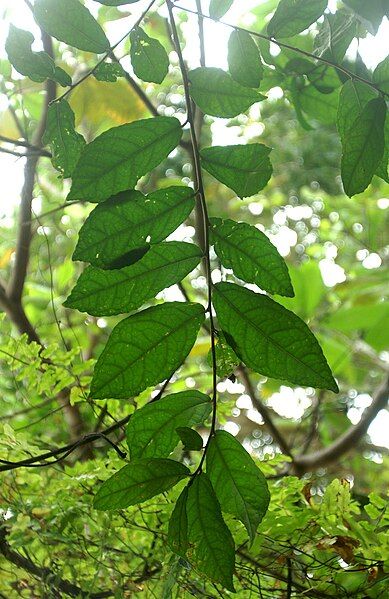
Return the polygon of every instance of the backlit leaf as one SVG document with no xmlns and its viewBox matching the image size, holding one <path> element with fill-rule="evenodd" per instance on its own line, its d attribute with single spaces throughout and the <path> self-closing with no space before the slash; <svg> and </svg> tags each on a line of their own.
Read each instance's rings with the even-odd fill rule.
<svg viewBox="0 0 389 599">
<path fill-rule="evenodd" d="M 384 133 L 385 145 L 383 157 L 375 174 L 380 177 L 389 184 L 389 112 L 387 111 L 384 128 Z"/>
<path fill-rule="evenodd" d="M 232 342 L 234 350 L 245 364 L 260 374 L 299 385 L 329 389 L 337 393 L 338 389 L 318 342 L 305 323 L 298 317 L 265 295 L 255 293 L 243 287 L 229 283 L 219 283 L 215 285 L 214 303 L 220 327 Z"/>
<path fill-rule="evenodd" d="M 350 8 L 355 11 L 356 14 L 368 31 L 374 35 L 377 33 L 380 24 L 384 16 L 389 17 L 389 10 L 387 0 L 369 0 L 369 3 L 365 0 L 343 0 L 344 3 Z"/>
<path fill-rule="evenodd" d="M 96 316 L 105 316 L 129 312 L 138 308 L 147 300 L 152 298 L 162 290 L 180 281 L 196 267 L 201 259 L 202 253 L 198 246 L 188 243 L 171 241 L 155 245 L 136 263 L 121 269 L 109 270 L 104 270 L 91 266 L 82 273 L 76 285 L 64 305 L 70 308 L 76 308 L 81 311 Z"/>
<path fill-rule="evenodd" d="M 359 116 L 364 108 L 370 100 L 378 97 L 376 91 L 371 87 L 364 83 L 350 79 L 343 85 L 340 93 L 337 117 L 337 128 L 342 142 L 352 126 L 357 116 Z"/>
<path fill-rule="evenodd" d="M 189 476 L 190 472 L 187 467 L 180 463 L 173 460 L 165 459 L 150 459 L 147 458 L 134 461 L 124 467 L 104 482 L 100 487 L 94 499 L 94 508 L 101 510 L 110 510 L 123 509 L 127 507 L 141 503 L 161 493 L 166 491 L 172 487 L 185 477 Z"/>
<path fill-rule="evenodd" d="M 328 0 L 280 0 L 275 12 L 267 27 L 268 34 L 272 37 L 278 38 L 291 37 L 303 31 L 316 21 L 322 15 L 328 4 Z"/>
<path fill-rule="evenodd" d="M 96 53 L 103 53 L 109 50 L 110 45 L 105 33 L 86 7 L 77 0 L 35 0 L 33 11 L 35 19 L 40 27 L 55 38 L 79 49 Z"/>
<path fill-rule="evenodd" d="M 212 19 L 219 19 L 224 16 L 233 4 L 233 0 L 211 0 L 209 7 L 209 13 Z"/>
<path fill-rule="evenodd" d="M 356 35 L 357 31 L 357 23 L 354 15 L 346 11 L 338 11 L 334 14 L 329 14 L 324 16 L 324 20 L 314 41 L 315 53 L 319 56 L 323 57 L 336 63 L 340 64 L 351 42 Z"/>
<path fill-rule="evenodd" d="M 187 427 L 178 427 L 176 430 L 177 433 L 186 450 L 199 451 L 203 448 L 203 440 L 201 436 L 198 432 L 191 428 Z"/>
<path fill-rule="evenodd" d="M 175 117 L 156 117 L 148 119 L 144 119 L 112 128 L 103 133 L 85 147 L 73 176 L 73 183 L 67 199 L 81 199 L 96 202 L 106 199 L 117 193 L 134 187 L 141 176 L 146 174 L 159 164 L 179 143 L 182 133 L 180 122 Z"/>
<path fill-rule="evenodd" d="M 190 92 L 192 97 L 195 102 L 204 113 L 217 117 L 228 118 L 236 116 L 241 113 L 246 111 L 251 105 L 265 99 L 265 96 L 255 91 L 241 85 L 232 79 L 231 75 L 220 69 L 212 67 L 200 67 L 188 73 L 190 84 Z"/>
<path fill-rule="evenodd" d="M 173 302 L 152 307 L 137 313 L 121 321 L 113 330 L 103 351 L 96 364 L 92 381 L 90 395 L 93 399 L 116 398 L 126 399 L 137 395 L 149 386 L 154 385 L 168 378 L 183 362 L 193 346 L 204 317 L 204 308 L 199 304 Z"/>
<path fill-rule="evenodd" d="M 201 152 L 202 165 L 205 169 L 222 183 L 234 190 L 240 198 L 249 197 L 257 193 L 265 187 L 271 177 L 272 171 L 272 166 L 269 159 L 271 149 L 263 144 L 254 143 L 245 145 L 216 146 L 205 148 Z"/>
<path fill-rule="evenodd" d="M 259 50 L 257 45 L 249 33 L 241 30 L 234 30 L 230 36 L 228 44 L 228 59 L 229 71 L 233 79 L 240 84 L 247 87 L 258 88 L 263 75 L 263 67 Z"/>
<path fill-rule="evenodd" d="M 49 145 L 52 153 L 52 162 L 55 168 L 60 171 L 64 178 L 71 176 L 80 156 L 82 150 L 85 145 L 85 141 L 82 135 L 75 131 L 75 115 L 65 99 L 54 103 L 49 106 L 45 133 L 43 138 L 43 142 Z"/>
<path fill-rule="evenodd" d="M 162 83 L 168 72 L 169 64 L 169 59 L 165 49 L 158 40 L 148 36 L 142 28 L 138 27 L 131 31 L 130 37 L 131 43 L 131 49 L 130 53 L 132 66 L 137 77 L 146 82 Z"/>
<path fill-rule="evenodd" d="M 119 6 L 127 4 L 132 4 L 136 2 L 139 2 L 139 0 L 95 0 L 95 1 L 108 6 Z"/>
<path fill-rule="evenodd" d="M 194 205 L 194 194 L 192 189 L 184 186 L 180 187 L 173 187 L 162 189 L 145 196 L 134 190 L 123 192 L 97 206 L 91 213 L 80 230 L 78 243 L 73 256 L 73 260 L 83 260 L 99 267 L 106 267 L 129 251 L 152 244 L 161 242 L 181 224 L 193 209 Z"/>
<path fill-rule="evenodd" d="M 383 61 L 379 63 L 374 71 L 373 76 L 373 82 L 383 91 L 389 94 L 389 55 Z"/>
<path fill-rule="evenodd" d="M 167 541 L 169 546 L 173 552 L 184 558 L 188 547 L 188 522 L 186 508 L 188 493 L 188 487 L 185 487 L 178 499 L 170 518 L 169 523 Z"/>
<path fill-rule="evenodd" d="M 229 513 L 238 518 L 245 525 L 251 541 L 253 541 L 259 524 L 265 515 L 268 508 L 270 497 L 266 479 L 261 471 L 239 441 L 226 431 L 219 430 L 212 438 L 206 455 L 207 472 L 216 495 L 220 503 L 222 511 Z"/>
<path fill-rule="evenodd" d="M 211 233 L 216 252 L 224 266 L 233 270 L 234 274 L 241 279 L 249 283 L 254 283 L 268 292 L 289 296 L 293 296 L 293 289 L 285 262 L 267 236 L 255 227 L 245 223 L 238 223 L 232 220 L 213 218 L 211 220 L 212 228 Z"/>
<path fill-rule="evenodd" d="M 104 62 L 99 64 L 97 68 L 93 71 L 93 76 L 99 81 L 112 82 L 116 82 L 119 77 L 123 77 L 125 73 L 123 67 L 118 63 L 110 63 Z"/>
<path fill-rule="evenodd" d="M 339 90 L 336 89 L 330 93 L 322 93 L 313 85 L 307 85 L 298 91 L 298 97 L 301 109 L 309 116 L 325 124 L 334 125 L 336 121 L 339 99 Z"/>
<path fill-rule="evenodd" d="M 203 394 L 196 390 L 191 390 L 166 396 L 137 410 L 133 415 L 127 426 L 126 436 L 131 458 L 140 457 L 168 457 L 179 442 L 179 436 L 176 429 L 180 427 L 202 424 L 211 412 L 211 401 L 208 395 Z"/>
</svg>

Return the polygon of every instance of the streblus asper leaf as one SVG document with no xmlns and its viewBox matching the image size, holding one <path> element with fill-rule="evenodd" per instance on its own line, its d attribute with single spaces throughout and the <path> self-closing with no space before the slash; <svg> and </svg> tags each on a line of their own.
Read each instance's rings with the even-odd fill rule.
<svg viewBox="0 0 389 599">
<path fill-rule="evenodd" d="M 171 302 L 148 308 L 121 321 L 113 330 L 103 351 L 96 364 L 91 385 L 90 396 L 94 399 L 102 399 L 109 398 L 124 399 L 136 396 L 148 387 L 167 379 L 184 361 L 195 342 L 199 330 L 204 318 L 204 309 L 200 304 L 190 303 Z"/>
<path fill-rule="evenodd" d="M 167 541 L 169 546 L 173 552 L 184 558 L 188 547 L 188 522 L 186 508 L 188 493 L 188 487 L 186 486 L 178 498 L 175 506 L 169 521 Z"/>
<path fill-rule="evenodd" d="M 79 239 L 72 260 L 81 260 L 102 268 L 107 267 L 129 251 L 146 246 L 161 242 L 180 225 L 194 208 L 194 191 L 188 187 L 171 186 L 157 191 L 145 196 L 134 190 L 123 192 L 98 205 L 90 214 L 83 225 L 79 233 Z"/>
<path fill-rule="evenodd" d="M 267 236 L 255 227 L 245 223 L 238 223 L 229 219 L 211 218 L 211 239 L 214 244 L 216 252 L 224 267 L 232 269 L 236 276 L 249 283 L 254 283 L 268 292 L 290 297 L 294 295 L 287 267 L 285 262 Z"/>
<path fill-rule="evenodd" d="M 377 92 L 370 86 L 362 82 L 350 79 L 342 86 L 340 94 L 337 116 L 337 128 L 342 142 L 353 124 L 356 118 L 362 111 L 368 102 L 373 99 L 378 97 Z"/>
<path fill-rule="evenodd" d="M 338 388 L 318 342 L 306 324 L 298 317 L 268 297 L 232 283 L 217 283 L 214 288 L 214 304 L 220 326 L 233 345 L 233 349 L 245 364 L 260 374 L 299 385 L 328 389 L 337 392 Z"/>
<path fill-rule="evenodd" d="M 179 282 L 197 266 L 203 254 L 198 246 L 188 243 L 172 241 L 154 245 L 150 249 L 139 261 L 121 269 L 105 270 L 90 266 L 81 275 L 64 305 L 95 316 L 105 316 L 119 314 L 133 311 L 164 289 Z"/>
<path fill-rule="evenodd" d="M 35 0 L 33 10 L 35 20 L 42 29 L 57 39 L 77 48 L 83 50 L 96 53 L 103 53 L 108 51 L 110 46 L 109 42 L 103 30 L 99 24 L 94 18 L 86 7 L 77 0 Z"/>
<path fill-rule="evenodd" d="M 210 0 L 209 11 L 211 18 L 215 19 L 219 19 L 224 16 L 233 4 L 233 0 Z"/>
<path fill-rule="evenodd" d="M 138 27 L 131 31 L 130 35 L 131 45 L 130 54 L 132 67 L 136 76 L 143 81 L 147 82 L 162 83 L 168 73 L 169 63 L 169 59 L 165 49 L 158 40 L 148 36 L 142 28 Z"/>
<path fill-rule="evenodd" d="M 78 199 L 88 200 L 92 202 L 99 202 L 127 189 L 132 189 L 141 177 L 160 164 L 179 143 L 182 133 L 180 122 L 176 118 L 159 116 L 148 119 L 144 119 L 112 128 L 102 134 L 85 147 L 73 175 L 73 183 L 68 198 L 69 200 Z"/>
<path fill-rule="evenodd" d="M 373 82 L 383 91 L 389 94 L 389 55 L 384 60 L 379 63 L 375 69 L 373 75 Z"/>
<path fill-rule="evenodd" d="M 189 468 L 178 462 L 168 459 L 154 459 L 144 458 L 132 462 L 124 467 L 104 482 L 100 487 L 94 499 L 94 508 L 101 510 L 112 510 L 121 509 L 141 503 L 169 489 L 190 474 Z"/>
<path fill-rule="evenodd" d="M 280 1 L 274 14 L 267 26 L 267 33 L 272 37 L 278 38 L 291 37 L 305 30 L 318 19 L 323 13 L 328 4 L 328 0 L 280 0 Z"/>
<path fill-rule="evenodd" d="M 50 105 L 48 111 L 46 129 L 43 138 L 44 143 L 50 145 L 52 156 L 52 162 L 54 167 L 61 172 L 62 176 L 66 178 L 71 176 L 86 142 L 83 136 L 75 130 L 75 116 L 67 101 L 63 99 Z"/>
<path fill-rule="evenodd" d="M 233 515 L 243 523 L 247 530 L 251 541 L 253 541 L 259 524 L 265 515 L 269 505 L 270 497 L 267 483 L 264 475 L 238 440 L 226 431 L 218 430 L 212 438 L 209 445 L 206 458 L 207 472 L 222 510 Z"/>
<path fill-rule="evenodd" d="M 198 432 L 191 428 L 187 427 L 177 427 L 176 431 L 180 438 L 180 439 L 184 446 L 184 450 L 195 451 L 200 451 L 203 447 L 203 440 L 201 436 Z"/>
<path fill-rule="evenodd" d="M 225 118 L 231 118 L 247 110 L 252 104 L 267 99 L 262 94 L 241 85 L 232 79 L 231 75 L 220 69 L 212 67 L 201 67 L 188 72 L 188 76 L 190 84 L 190 93 L 194 101 L 205 114 Z"/>
<path fill-rule="evenodd" d="M 272 149 L 262 144 L 253 143 L 245 145 L 215 146 L 201 150 L 201 158 L 203 167 L 211 174 L 221 182 L 235 191 L 240 198 L 249 197 L 256 194 L 265 187 L 269 180 L 273 171 L 269 156 Z"/>
<path fill-rule="evenodd" d="M 156 402 L 150 403 L 139 409 L 134 413 L 127 426 L 126 435 L 131 459 L 138 457 L 168 457 L 179 442 L 179 436 L 176 429 L 180 427 L 197 425 L 203 423 L 210 414 L 212 408 L 210 397 L 196 390 L 185 391 L 166 396 Z"/>
<path fill-rule="evenodd" d="M 252 88 L 258 88 L 260 84 L 263 74 L 263 67 L 259 50 L 257 45 L 249 33 L 242 30 L 234 30 L 230 36 L 228 44 L 228 59 L 229 71 L 233 79 L 241 85 Z"/>
</svg>

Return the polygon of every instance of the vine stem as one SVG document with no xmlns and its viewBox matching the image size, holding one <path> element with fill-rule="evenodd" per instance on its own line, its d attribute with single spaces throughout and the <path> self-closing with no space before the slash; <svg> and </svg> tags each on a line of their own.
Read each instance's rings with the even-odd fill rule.
<svg viewBox="0 0 389 599">
<path fill-rule="evenodd" d="M 218 20 L 217 23 L 238 31 L 242 31 L 260 39 L 276 44 L 278 47 L 292 51 L 308 58 L 316 60 L 340 71 L 350 78 L 350 79 L 357 80 L 369 86 L 382 95 L 389 98 L 389 94 L 373 83 L 346 68 L 327 59 L 281 41 L 277 40 L 277 39 L 255 31 L 232 24 L 222 20 Z M 177 5 L 174 7 L 185 12 L 193 14 L 204 19 L 215 21 L 210 16 L 198 11 Z"/>
<path fill-rule="evenodd" d="M 207 310 L 209 314 L 210 324 L 210 332 L 212 363 L 212 385 L 213 391 L 212 396 L 213 412 L 210 432 L 201 460 L 197 469 L 193 476 L 201 472 L 210 441 L 215 432 L 216 426 L 217 402 L 217 373 L 216 350 L 216 333 L 212 311 L 212 276 L 210 256 L 209 221 L 202 174 L 199 147 L 197 137 L 194 113 L 189 88 L 190 86 L 186 66 L 182 54 L 178 32 L 174 17 L 173 10 L 174 7 L 171 0 L 167 0 L 167 4 L 171 29 L 175 48 L 177 53 L 184 86 L 185 97 L 187 112 L 187 119 L 189 124 L 193 157 L 195 185 L 201 209 L 201 223 L 204 242 L 204 259 L 205 273 L 208 291 L 208 303 Z"/>
</svg>

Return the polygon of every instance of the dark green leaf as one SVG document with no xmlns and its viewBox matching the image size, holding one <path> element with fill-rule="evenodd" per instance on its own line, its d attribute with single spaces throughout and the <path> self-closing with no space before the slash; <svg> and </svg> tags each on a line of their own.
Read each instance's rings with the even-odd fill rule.
<svg viewBox="0 0 389 599">
<path fill-rule="evenodd" d="M 170 377 L 186 358 L 196 339 L 200 327 L 204 319 L 204 308 L 199 304 L 173 302 L 152 307 L 137 313 L 121 321 L 113 330 L 103 351 L 96 364 L 92 381 L 90 395 L 93 399 L 120 398 L 127 399 L 137 395 L 149 386 L 156 384 Z"/>
<path fill-rule="evenodd" d="M 178 186 L 165 188 L 144 196 L 139 192 L 133 190 L 121 193 L 96 207 L 91 213 L 80 230 L 78 243 L 73 256 L 73 260 L 83 260 L 99 267 L 106 267 L 129 251 L 137 249 L 148 244 L 153 244 L 161 242 L 181 224 L 193 209 L 194 205 L 194 193 L 191 188 Z"/>
<path fill-rule="evenodd" d="M 225 268 L 231 268 L 236 276 L 249 283 L 254 283 L 268 292 L 291 297 L 294 295 L 287 267 L 284 260 L 280 255 L 267 236 L 255 227 L 245 223 L 238 223 L 229 219 L 223 220 L 214 217 L 211 221 L 212 227 L 211 233 L 216 252 Z"/>
<path fill-rule="evenodd" d="M 370 100 L 378 97 L 376 91 L 371 87 L 361 82 L 350 79 L 343 85 L 340 93 L 337 117 L 337 127 L 341 141 L 343 141 L 351 128 L 355 120 L 360 114 Z"/>
<path fill-rule="evenodd" d="M 373 76 L 373 82 L 383 91 L 389 95 L 389 55 L 383 61 L 379 63 L 374 71 Z"/>
<path fill-rule="evenodd" d="M 193 99 L 202 111 L 207 114 L 218 117 L 227 118 L 233 117 L 245 111 L 253 104 L 267 98 L 258 92 L 249 89 L 235 82 L 229 74 L 220 69 L 212 67 L 200 67 L 188 73 L 190 84 L 190 92 Z"/>
<path fill-rule="evenodd" d="M 201 436 L 198 432 L 191 428 L 187 427 L 177 427 L 176 431 L 180 438 L 184 446 L 184 449 L 188 450 L 199 451 L 203 448 L 203 440 Z"/>
<path fill-rule="evenodd" d="M 47 118 L 46 129 L 43 138 L 43 142 L 49 145 L 52 153 L 52 162 L 55 168 L 60 171 L 63 177 L 70 177 L 77 163 L 85 143 L 83 136 L 75 131 L 75 115 L 66 100 L 61 100 L 50 105 Z"/>
<path fill-rule="evenodd" d="M 249 197 L 257 193 L 265 187 L 271 177 L 272 171 L 272 166 L 269 159 L 271 149 L 263 144 L 254 143 L 245 145 L 217 146 L 205 148 L 201 151 L 202 164 L 205 169 L 222 183 L 234 190 L 240 198 Z"/>
<path fill-rule="evenodd" d="M 209 13 L 212 19 L 219 19 L 224 16 L 233 4 L 233 0 L 210 0 Z"/>
<path fill-rule="evenodd" d="M 96 316 L 107 316 L 132 311 L 140 307 L 147 300 L 152 298 L 162 290 L 180 281 L 200 263 L 202 254 L 198 246 L 188 243 L 172 241 L 154 245 L 139 261 L 122 269 L 104 270 L 91 266 L 82 273 L 76 285 L 64 305 L 70 308 L 76 308 L 81 311 Z"/>
<path fill-rule="evenodd" d="M 369 0 L 368 2 L 365 0 L 343 0 L 344 4 L 353 9 L 365 27 L 374 35 L 377 33 L 380 24 L 384 16 L 389 17 L 389 9 L 387 0 Z"/>
<path fill-rule="evenodd" d="M 230 36 L 228 44 L 228 62 L 230 74 L 235 81 L 242 85 L 247 87 L 258 88 L 263 75 L 263 67 L 260 54 L 258 47 L 250 34 L 242 30 L 234 30 Z"/>
<path fill-rule="evenodd" d="M 207 472 L 217 497 L 220 503 L 222 511 L 229 513 L 238 518 L 245 525 L 251 541 L 253 541 L 259 524 L 265 515 L 269 505 L 270 497 L 266 479 L 251 457 L 238 441 L 228 432 L 219 430 L 212 438 L 206 456 Z"/>
<path fill-rule="evenodd" d="M 291 37 L 303 31 L 316 21 L 322 15 L 328 4 L 328 0 L 280 0 L 275 13 L 267 26 L 267 32 L 272 37 L 278 38 Z"/>
<path fill-rule="evenodd" d="M 131 458 L 140 457 L 167 457 L 173 450 L 179 442 L 179 437 L 176 430 L 178 427 L 202 424 L 211 413 L 211 400 L 208 396 L 196 390 L 191 390 L 169 395 L 155 402 L 150 403 L 139 409 L 134 413 L 127 427 L 126 435 Z"/>
<path fill-rule="evenodd" d="M 43 82 L 48 78 L 58 82 L 61 85 L 65 86 L 70 84 L 71 80 L 67 73 L 55 65 L 51 57 L 45 52 L 32 52 L 31 47 L 35 37 L 29 32 L 10 25 L 9 33 L 6 42 L 5 47 L 9 60 L 13 66 L 19 73 L 28 77 L 33 81 L 38 82 Z"/>
<path fill-rule="evenodd" d="M 220 331 L 218 334 L 217 342 L 215 348 L 217 367 L 217 373 L 220 378 L 225 378 L 231 375 L 239 364 L 240 360 L 233 350 L 228 344 L 224 334 Z M 208 363 L 212 368 L 212 351 L 209 349 L 208 358 Z"/>
<path fill-rule="evenodd" d="M 384 134 L 384 127 L 386 115 L 386 102 L 380 97 L 369 101 L 347 131 L 342 142 L 342 150 L 341 173 L 345 193 L 350 197 L 365 190 L 381 163 L 383 158 L 385 145 Z"/>
<path fill-rule="evenodd" d="M 233 347 L 238 356 L 251 368 L 260 374 L 299 385 L 329 389 L 337 393 L 338 388 L 319 345 L 313 334 L 301 319 L 265 295 L 255 293 L 243 287 L 229 283 L 219 283 L 215 286 L 214 303 L 219 323 L 224 332 L 229 335 L 234 343 Z"/>
<path fill-rule="evenodd" d="M 330 93 L 323 93 L 318 91 L 314 85 L 307 85 L 298 92 L 298 97 L 301 108 L 307 115 L 325 124 L 335 124 L 336 120 L 339 100 L 339 90 L 336 89 Z"/>
<path fill-rule="evenodd" d="M 111 82 L 116 82 L 119 77 L 123 77 L 125 74 L 123 67 L 118 63 L 108 63 L 104 62 L 99 64 L 97 68 L 94 70 L 93 74 L 96 79 L 100 81 Z"/>
<path fill-rule="evenodd" d="M 148 119 L 144 119 L 112 128 L 102 134 L 85 147 L 73 176 L 73 184 L 67 199 L 81 199 L 96 202 L 104 200 L 121 191 L 133 188 L 141 176 L 146 174 L 159 164 L 179 143 L 182 133 L 180 122 L 175 117 L 156 117 Z"/>
<path fill-rule="evenodd" d="M 351 42 L 356 35 L 357 31 L 357 24 L 354 15 L 345 11 L 338 11 L 334 14 L 329 14 L 324 16 L 324 20 L 314 41 L 315 51 L 316 54 L 333 62 L 340 64 Z"/>
<path fill-rule="evenodd" d="M 162 83 L 168 73 L 169 63 L 169 59 L 165 49 L 157 39 L 151 38 L 139 27 L 132 30 L 130 35 L 131 45 L 130 53 L 132 66 L 137 77 L 142 80 L 147 82 Z"/>
<path fill-rule="evenodd" d="M 127 507 L 141 503 L 161 493 L 166 491 L 172 487 L 185 477 L 189 476 L 190 472 L 187 467 L 180 463 L 169 459 L 150 459 L 146 458 L 133 461 L 124 467 L 104 482 L 99 489 L 94 499 L 94 508 L 101 510 L 110 510 L 123 509 Z"/>
<path fill-rule="evenodd" d="M 81 4 L 78 0 L 35 0 L 33 12 L 35 19 L 40 27 L 55 38 L 79 49 L 96 53 L 103 53 L 109 50 L 110 44 L 104 32 L 101 27 L 91 14 L 86 7 Z"/>
<path fill-rule="evenodd" d="M 222 517 L 220 506 L 208 477 L 204 472 L 196 477 L 188 488 L 186 507 L 188 530 L 187 538 L 188 544 L 187 559 L 199 572 L 206 575 L 211 581 L 221 584 L 229 590 L 234 591 L 233 580 L 235 557 L 234 541 L 231 534 Z"/>
<path fill-rule="evenodd" d="M 387 111 L 385 122 L 384 131 L 385 146 L 384 151 L 383 157 L 377 170 L 376 175 L 380 177 L 389 184 L 389 124 L 389 112 Z"/>
<path fill-rule="evenodd" d="M 185 487 L 179 497 L 169 520 L 168 535 L 167 540 L 169 546 L 173 552 L 182 557 L 185 558 L 186 553 L 188 546 L 188 522 L 186 508 L 188 493 L 188 487 Z"/>
</svg>

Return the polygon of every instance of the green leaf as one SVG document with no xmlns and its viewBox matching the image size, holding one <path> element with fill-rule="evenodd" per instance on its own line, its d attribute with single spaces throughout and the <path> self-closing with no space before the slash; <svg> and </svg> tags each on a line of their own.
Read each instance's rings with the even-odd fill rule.
<svg viewBox="0 0 389 599">
<path fill-rule="evenodd" d="M 235 191 L 239 198 L 249 197 L 257 193 L 265 187 L 269 180 L 272 174 L 272 166 L 269 159 L 270 150 L 272 149 L 262 144 L 253 143 L 245 145 L 217 146 L 204 148 L 201 152 L 202 165 L 206 170 L 221 182 Z"/>
<path fill-rule="evenodd" d="M 146 82 L 162 83 L 168 73 L 169 63 L 169 59 L 165 49 L 157 39 L 150 38 L 142 28 L 138 27 L 131 31 L 130 35 L 131 45 L 130 56 L 135 75 L 140 79 Z"/>
<path fill-rule="evenodd" d="M 186 509 L 188 494 L 188 487 L 185 487 L 179 497 L 172 513 L 169 521 L 167 542 L 172 551 L 185 559 L 186 552 L 188 548 L 188 522 Z"/>
<path fill-rule="evenodd" d="M 379 63 L 374 71 L 373 76 L 373 82 L 383 91 L 389 95 L 389 55 L 383 61 Z"/>
<path fill-rule="evenodd" d="M 152 307 L 137 313 L 121 321 L 113 330 L 104 349 L 97 362 L 92 381 L 90 395 L 92 399 L 119 398 L 127 399 L 137 395 L 149 386 L 154 385 L 170 377 L 184 361 L 193 346 L 204 317 L 204 309 L 200 304 L 172 302 Z"/>
<path fill-rule="evenodd" d="M 211 412 L 211 401 L 208 395 L 203 394 L 196 390 L 191 390 L 169 395 L 155 402 L 150 403 L 139 409 L 133 414 L 127 426 L 126 436 L 131 458 L 146 457 L 167 457 L 174 449 L 180 440 L 176 429 L 180 427 L 202 424 L 207 418 Z"/>
<path fill-rule="evenodd" d="M 265 234 L 260 231 L 255 227 L 245 223 L 238 223 L 232 220 L 213 218 L 211 222 L 212 226 L 211 232 L 212 240 L 215 246 L 215 250 L 223 265 L 233 270 L 235 276 L 249 283 L 254 283 L 268 292 L 291 297 L 294 295 L 287 267 L 284 260 Z"/>
<path fill-rule="evenodd" d="M 341 175 L 345 193 L 350 197 L 365 190 L 381 163 L 384 153 L 385 144 L 384 133 L 384 127 L 386 115 L 386 102 L 380 97 L 369 101 L 363 109 L 361 113 L 357 116 L 345 135 L 342 146 Z"/>
<path fill-rule="evenodd" d="M 127 252 L 147 245 L 161 242 L 180 225 L 194 208 L 194 191 L 188 187 L 176 187 L 172 186 L 152 193 L 146 196 L 137 191 L 132 190 L 121 193 L 97 206 L 91 213 L 80 230 L 78 243 L 73 256 L 73 260 L 83 260 L 99 267 L 105 267 L 122 256 Z"/>
<path fill-rule="evenodd" d="M 66 100 L 57 101 L 49 106 L 45 133 L 43 137 L 43 142 L 49 145 L 52 153 L 52 161 L 53 165 L 65 178 L 71 176 L 80 156 L 85 143 L 84 137 L 75 130 L 75 115 Z"/>
<path fill-rule="evenodd" d="M 271 37 L 278 38 L 291 37 L 303 31 L 316 21 L 317 21 L 327 7 L 328 0 L 281 0 L 279 3 L 275 12 L 267 27 L 267 32 Z"/>
<path fill-rule="evenodd" d="M 57 39 L 77 48 L 81 50 L 97 53 L 103 53 L 109 50 L 110 46 L 109 42 L 104 32 L 101 27 L 88 10 L 88 9 L 77 0 L 35 0 L 33 11 L 35 20 L 43 30 Z"/>
<path fill-rule="evenodd" d="M 184 446 L 184 449 L 189 450 L 198 451 L 202 450 L 203 446 L 203 440 L 200 434 L 196 431 L 191 428 L 187 427 L 177 427 L 176 431 L 180 438 Z"/>
<path fill-rule="evenodd" d="M 298 314 L 302 319 L 307 320 L 314 318 L 318 307 L 325 297 L 326 291 L 317 261 L 309 260 L 301 264 L 297 267 L 292 265 L 289 270 L 293 288 L 296 295 L 292 298 L 278 298 L 277 301 L 290 310 Z"/>
<path fill-rule="evenodd" d="M 389 112 L 387 111 L 384 128 L 384 133 L 385 145 L 383 157 L 377 170 L 376 175 L 380 177 L 389 184 Z"/>
<path fill-rule="evenodd" d="M 215 348 L 217 368 L 216 370 L 219 377 L 225 378 L 231 375 L 239 364 L 240 360 L 233 350 L 228 344 L 222 331 L 218 332 L 217 342 Z M 213 361 L 212 356 L 212 351 L 210 348 L 207 358 L 209 364 L 212 368 Z"/>
<path fill-rule="evenodd" d="M 258 88 L 263 76 L 263 67 L 259 50 L 255 42 L 249 33 L 241 30 L 234 30 L 230 36 L 228 44 L 228 60 L 229 70 L 232 77 L 239 84 L 247 87 Z"/>
<path fill-rule="evenodd" d="M 233 0 L 210 0 L 209 13 L 212 19 L 219 19 L 223 17 L 227 12 L 233 4 Z"/>
<path fill-rule="evenodd" d="M 202 255 L 200 248 L 193 244 L 173 241 L 154 245 L 139 261 L 122 269 L 104 270 L 91 266 L 82 273 L 76 285 L 63 305 L 69 308 L 74 308 L 95 316 L 106 316 L 118 314 L 135 310 L 162 290 L 180 281 L 192 271 L 200 262 Z"/>
<path fill-rule="evenodd" d="M 71 84 L 71 79 L 66 72 L 56 66 L 51 57 L 45 52 L 32 52 L 31 47 L 35 37 L 28 31 L 23 30 L 15 27 L 11 23 L 5 46 L 8 58 L 12 65 L 19 73 L 28 77 L 33 81 L 38 82 L 42 82 L 49 78 L 57 82 L 61 85 L 66 86 Z"/>
<path fill-rule="evenodd" d="M 343 3 L 353 10 L 361 21 L 364 26 L 368 29 L 371 34 L 375 35 L 384 16 L 389 17 L 389 12 L 387 0 L 369 0 L 369 3 L 364 0 L 343 0 Z"/>
<path fill-rule="evenodd" d="M 104 200 L 121 191 L 133 188 L 141 177 L 160 164 L 179 143 L 182 133 L 180 122 L 175 117 L 155 117 L 148 119 L 143 119 L 112 128 L 102 134 L 85 147 L 73 176 L 73 184 L 67 199 L 81 199 L 96 202 Z"/>
<path fill-rule="evenodd" d="M 251 457 L 238 441 L 228 432 L 219 429 L 211 439 L 206 456 L 207 472 L 219 502 L 223 511 L 233 515 L 241 521 L 247 529 L 251 542 L 254 540 L 258 526 L 266 513 L 270 500 L 270 496 L 266 479 Z"/>
<path fill-rule="evenodd" d="M 336 89 L 330 93 L 323 93 L 317 90 L 315 86 L 311 85 L 307 85 L 298 91 L 298 97 L 301 109 L 310 116 L 325 124 L 333 125 L 336 121 L 339 99 L 339 89 Z"/>
<path fill-rule="evenodd" d="M 338 388 L 319 345 L 313 334 L 301 319 L 265 295 L 255 293 L 243 287 L 229 283 L 218 283 L 214 289 L 214 303 L 219 323 L 225 334 L 231 338 L 234 350 L 241 359 L 248 366 L 260 374 L 299 385 L 328 389 L 337 392 Z"/>
<path fill-rule="evenodd" d="M 319 56 L 336 63 L 340 64 L 351 42 L 356 35 L 357 31 L 357 23 L 354 15 L 348 12 L 339 10 L 334 14 L 329 14 L 324 16 L 324 20 L 314 41 L 315 53 Z"/>
<path fill-rule="evenodd" d="M 186 504 L 186 509 L 188 530 L 187 534 L 188 544 L 187 559 L 199 572 L 206 575 L 211 581 L 221 584 L 229 590 L 234 591 L 233 578 L 235 559 L 235 551 L 233 538 L 222 517 L 220 506 L 208 477 L 204 472 L 196 477 L 188 488 L 188 494 Z"/>
<path fill-rule="evenodd" d="M 378 97 L 376 91 L 368 85 L 361 82 L 350 79 L 343 85 L 340 93 L 337 117 L 337 127 L 341 141 L 343 141 L 351 128 L 357 116 L 359 116 L 369 101 Z"/>
<path fill-rule="evenodd" d="M 236 116 L 245 111 L 253 104 L 267 98 L 258 92 L 249 89 L 235 82 L 229 74 L 220 69 L 212 67 L 201 67 L 189 72 L 188 76 L 190 83 L 190 92 L 192 97 L 195 102 L 204 113 L 217 117 L 228 118 Z"/>
<path fill-rule="evenodd" d="M 101 510 L 110 510 L 123 509 L 143 502 L 171 488 L 184 478 L 190 475 L 189 469 L 181 463 L 168 459 L 150 459 L 146 458 L 133 461 L 124 467 L 104 482 L 99 489 L 94 499 L 94 508 Z"/>
<path fill-rule="evenodd" d="M 94 0 L 102 4 L 108 6 L 119 6 L 127 4 L 132 4 L 137 2 L 140 0 Z"/>
<path fill-rule="evenodd" d="M 108 63 L 104 62 L 99 64 L 97 68 L 93 72 L 93 76 L 99 81 L 112 82 L 116 82 L 119 77 L 123 77 L 125 74 L 123 67 L 118 63 Z"/>
</svg>

